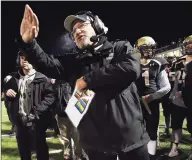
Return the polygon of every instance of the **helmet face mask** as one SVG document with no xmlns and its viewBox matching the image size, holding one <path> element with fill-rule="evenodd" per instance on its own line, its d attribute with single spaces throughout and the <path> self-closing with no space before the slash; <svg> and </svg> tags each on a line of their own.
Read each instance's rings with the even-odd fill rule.
<svg viewBox="0 0 192 160">
<path fill-rule="evenodd" d="M 152 46 L 141 46 L 140 45 L 139 50 L 143 58 L 152 58 L 154 54 L 154 47 Z"/>
<path fill-rule="evenodd" d="M 137 50 L 141 53 L 141 58 L 144 58 L 149 59 L 153 57 L 155 52 L 156 44 L 156 43 L 153 38 L 152 38 L 148 36 L 144 36 L 144 37 L 139 38 L 136 43 L 136 45 L 135 45 Z"/>
</svg>

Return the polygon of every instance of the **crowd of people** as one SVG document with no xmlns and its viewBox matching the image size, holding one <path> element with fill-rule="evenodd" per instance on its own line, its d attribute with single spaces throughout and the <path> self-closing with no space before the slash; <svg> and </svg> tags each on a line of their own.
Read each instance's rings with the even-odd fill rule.
<svg viewBox="0 0 192 160">
<path fill-rule="evenodd" d="M 71 54 L 67 53 L 60 57 L 56 57 L 45 53 L 36 40 L 39 32 L 39 23 L 38 18 L 29 5 L 26 5 L 20 29 L 20 36 L 17 41 L 19 53 L 17 62 L 19 67 L 17 71 L 9 74 L 4 80 L 4 84 L 5 104 L 8 110 L 8 114 L 13 126 L 12 131 L 16 133 L 16 137 L 21 160 L 30 160 L 32 151 L 35 151 L 38 160 L 49 160 L 48 146 L 46 142 L 46 131 L 56 118 L 56 127 L 55 131 L 63 142 L 63 156 L 64 160 L 116 160 L 117 156 L 121 160 L 155 160 L 158 143 L 158 130 L 160 114 L 159 104 L 162 103 L 165 118 L 166 134 L 169 134 L 170 122 L 172 129 L 172 138 L 170 152 L 166 154 L 169 157 L 174 157 L 179 155 L 178 149 L 182 134 L 182 127 L 184 119 L 186 118 L 188 131 L 192 134 L 192 103 L 189 96 L 192 92 L 192 35 L 187 37 L 183 42 L 181 49 L 183 56 L 175 61 L 155 56 L 155 51 L 157 47 L 155 40 L 151 37 L 145 36 L 138 39 L 133 48 L 129 41 L 119 41 L 109 42 L 105 35 L 108 29 L 98 16 L 88 11 L 78 13 L 67 17 L 64 22 L 65 29 L 71 34 L 76 45 L 76 52 Z M 72 94 L 75 88 L 82 92 L 89 89 L 95 92 L 95 96 L 87 112 L 80 123 L 78 128 L 74 127 L 69 118 L 65 113 L 65 109 Z M 71 138 L 75 144 L 72 146 Z"/>
</svg>

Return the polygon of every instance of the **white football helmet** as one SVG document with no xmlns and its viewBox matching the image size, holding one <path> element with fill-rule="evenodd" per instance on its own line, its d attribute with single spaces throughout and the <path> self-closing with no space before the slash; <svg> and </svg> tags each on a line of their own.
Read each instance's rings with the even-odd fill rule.
<svg viewBox="0 0 192 160">
<path fill-rule="evenodd" d="M 156 46 L 156 42 L 155 41 L 152 37 L 146 36 L 139 38 L 136 42 L 135 47 L 136 51 L 141 53 L 141 56 L 145 58 L 151 58 L 153 57 Z"/>
</svg>

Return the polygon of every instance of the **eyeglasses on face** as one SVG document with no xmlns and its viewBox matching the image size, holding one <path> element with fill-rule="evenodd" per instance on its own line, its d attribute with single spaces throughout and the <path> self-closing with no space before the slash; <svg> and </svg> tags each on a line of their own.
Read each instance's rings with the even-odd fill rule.
<svg viewBox="0 0 192 160">
<path fill-rule="evenodd" d="M 77 29 L 81 29 L 80 30 L 84 28 L 90 24 L 91 23 L 85 22 L 80 24 L 75 28 L 72 29 L 74 30 L 70 33 L 73 35 L 76 33 Z"/>
</svg>

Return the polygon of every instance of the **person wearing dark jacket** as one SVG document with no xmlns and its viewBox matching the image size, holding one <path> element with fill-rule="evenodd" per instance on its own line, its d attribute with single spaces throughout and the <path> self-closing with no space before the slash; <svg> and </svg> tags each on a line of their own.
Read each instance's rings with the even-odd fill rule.
<svg viewBox="0 0 192 160">
<path fill-rule="evenodd" d="M 168 57 L 167 60 L 169 64 L 168 65 L 165 70 L 166 70 L 166 72 L 168 76 L 169 82 L 171 86 L 171 89 L 168 94 L 166 94 L 163 98 L 162 96 L 161 102 L 163 110 L 163 114 L 165 119 L 164 118 L 165 124 L 165 130 L 162 136 L 169 137 L 171 136 L 169 128 L 171 127 L 171 111 L 172 107 L 171 107 L 172 105 L 170 104 L 172 104 L 169 98 L 169 97 L 174 85 L 175 75 L 175 69 L 172 65 L 172 58 Z"/>
<path fill-rule="evenodd" d="M 56 116 L 55 117 L 57 121 L 58 127 L 60 131 L 59 140 L 62 142 L 63 146 L 63 154 L 64 160 L 73 159 L 77 158 L 82 156 L 82 150 L 79 143 L 78 137 L 78 132 L 76 128 L 72 125 L 72 123 L 65 112 L 65 109 L 69 100 L 69 99 L 71 96 L 71 89 L 70 84 L 64 81 L 55 79 L 51 79 L 51 81 L 54 87 L 57 92 L 56 106 L 55 109 Z M 73 139 L 74 144 L 73 146 L 72 141 Z"/>
<path fill-rule="evenodd" d="M 16 137 L 20 156 L 22 160 L 29 160 L 31 159 L 32 143 L 35 144 L 35 147 L 38 160 L 49 160 L 49 156 L 48 147 L 46 141 L 46 131 L 48 127 L 51 120 L 51 108 L 54 103 L 55 99 L 55 92 L 50 81 L 46 76 L 41 73 L 36 71 L 33 67 L 27 60 L 27 56 L 20 52 L 19 57 L 20 68 L 18 72 L 11 73 L 11 78 L 6 85 L 6 90 L 5 92 L 6 98 L 15 103 L 15 111 L 16 131 Z"/>
<path fill-rule="evenodd" d="M 61 58 L 57 59 L 47 55 L 40 47 L 35 39 L 38 35 L 39 27 L 38 19 L 36 15 L 28 5 L 26 5 L 23 19 L 21 25 L 20 31 L 22 39 L 18 42 L 20 48 L 27 50 L 29 61 L 37 66 L 41 65 L 55 75 L 55 77 L 51 76 L 56 79 L 62 78 L 70 84 L 73 90 L 76 87 L 80 92 L 86 89 L 90 89 L 95 92 L 95 96 L 90 105 L 89 109 L 79 124 L 78 129 L 80 136 L 80 143 L 85 152 L 84 152 L 87 157 L 92 160 L 116 159 L 117 155 L 122 160 L 127 159 L 148 160 L 149 158 L 146 145 L 149 141 L 149 138 L 144 126 L 140 102 L 135 83 L 140 74 L 140 63 L 139 55 L 135 54 L 131 45 L 128 41 L 120 41 L 113 44 L 108 41 L 106 36 L 102 36 L 107 32 L 107 28 L 101 20 L 90 12 L 82 12 L 75 15 L 68 16 L 64 21 L 64 25 L 67 31 L 71 33 L 77 46 L 77 53 L 67 54 Z"/>
<path fill-rule="evenodd" d="M 186 60 L 182 58 L 182 60 L 178 61 L 175 65 L 176 70 L 175 75 L 175 79 L 173 88 L 169 98 L 172 104 L 171 103 L 173 110 L 172 108 L 171 115 L 172 119 L 171 120 L 172 133 L 171 146 L 169 153 L 166 155 L 169 157 L 175 157 L 179 155 L 179 145 L 182 138 L 182 128 L 184 120 L 187 116 L 187 108 L 183 101 L 182 96 L 182 92 L 184 84 L 185 70 L 185 66 Z"/>
<path fill-rule="evenodd" d="M 192 134 L 192 103 L 191 99 L 192 89 L 192 35 L 189 35 L 183 42 L 183 46 L 184 54 L 186 55 L 186 59 L 185 72 L 186 74 L 184 82 L 185 85 L 184 86 L 182 94 L 184 102 L 188 109 L 187 124 L 188 131 Z"/>
<path fill-rule="evenodd" d="M 186 60 L 187 62 L 185 66 L 185 70 L 186 74 L 184 82 L 185 85 L 184 85 L 182 93 L 183 100 L 185 104 L 187 107 L 187 128 L 189 132 L 191 135 L 192 137 L 192 103 L 191 99 L 192 89 L 192 35 L 189 35 L 183 42 L 183 49 L 184 53 L 186 56 Z M 192 160 L 192 154 L 191 152 L 187 160 Z"/>
<path fill-rule="evenodd" d="M 190 134 L 192 135 L 192 102 L 191 98 L 192 92 L 192 57 L 191 55 L 191 59 L 190 61 L 186 66 L 186 70 L 185 85 L 183 92 L 183 97 L 185 105 L 186 104 L 188 108 L 188 116 L 187 127 Z"/>
<path fill-rule="evenodd" d="M 16 124 L 15 126 L 16 120 L 15 113 L 17 110 L 18 105 L 18 101 L 13 98 L 5 96 L 4 95 L 5 99 L 4 97 L 4 103 L 7 110 L 7 114 L 12 126 L 11 129 L 11 131 L 9 135 L 11 136 L 15 136 L 16 130 Z M 10 83 L 9 80 L 13 77 L 10 74 L 8 75 L 4 78 L 4 93 L 6 93 L 8 89 L 5 87 L 9 86 L 10 88 L 9 87 L 10 91 L 9 89 L 10 94 L 15 94 L 17 89 L 17 86 L 15 81 L 11 82 L 11 83 L 11 87 L 10 85 L 7 85 L 7 83 Z"/>
</svg>

